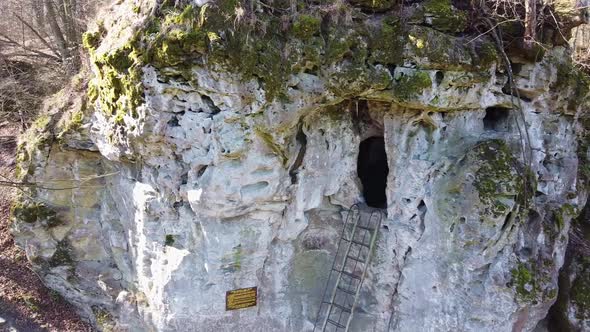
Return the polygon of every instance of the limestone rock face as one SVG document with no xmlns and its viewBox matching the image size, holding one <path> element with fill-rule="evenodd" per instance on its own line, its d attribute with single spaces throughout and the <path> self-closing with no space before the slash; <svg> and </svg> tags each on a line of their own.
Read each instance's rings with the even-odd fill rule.
<svg viewBox="0 0 590 332">
<path fill-rule="evenodd" d="M 417 25 L 403 27 L 381 14 L 361 22 L 322 22 L 313 15 L 302 14 L 284 29 L 260 7 L 258 20 L 269 19 L 265 36 L 246 40 L 242 24 L 246 24 L 225 1 L 154 11 L 152 3 L 124 1 L 105 16 L 105 30 L 86 37 L 94 68 L 87 101 L 50 109 L 48 120 L 39 122 L 21 143 L 20 174 L 26 181 L 44 184 L 28 191 L 15 206 L 14 235 L 48 286 L 58 291 L 103 330 L 112 327 L 130 331 L 312 331 L 348 207 L 365 199 L 357 171 L 360 142 L 371 137 L 384 137 L 389 172 L 386 181 L 387 210 L 351 328 L 355 331 L 532 331 L 558 297 L 558 272 L 563 263 L 571 221 L 587 201 L 586 180 L 580 167 L 589 157 L 581 115 L 587 107 L 587 83 L 569 63 L 566 50 L 556 46 L 535 63 L 523 63 L 513 79 L 520 99 L 511 95 L 503 59 L 486 37 L 469 44 L 467 38 L 443 33 L 451 30 Z M 231 289 L 258 286 L 258 306 L 226 312 L 225 295 Z"/>
</svg>

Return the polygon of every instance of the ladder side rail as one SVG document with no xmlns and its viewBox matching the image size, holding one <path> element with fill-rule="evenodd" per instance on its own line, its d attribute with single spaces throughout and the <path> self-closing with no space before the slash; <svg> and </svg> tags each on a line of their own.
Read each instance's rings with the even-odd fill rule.
<svg viewBox="0 0 590 332">
<path fill-rule="evenodd" d="M 361 229 L 358 223 L 357 225 L 357 230 L 362 229 L 364 230 L 362 238 L 360 244 L 353 242 L 359 246 L 358 253 L 353 257 L 350 255 L 348 255 L 343 267 L 343 272 L 350 258 L 354 262 L 351 273 L 353 274 L 359 264 L 362 266 L 364 263 L 363 272 L 366 267 L 370 253 L 370 245 L 368 246 L 364 243 L 368 233 L 370 234 L 369 239 L 371 239 L 372 235 L 370 231 L 367 231 L 367 227 Z M 355 288 L 353 296 L 354 296 L 356 296 L 358 290 L 362 285 L 362 275 L 360 280 L 359 279 Z M 369 250 L 365 259 L 361 260 L 360 257 L 365 249 L 363 248 L 368 248 Z M 347 321 L 352 315 L 352 309 L 355 305 L 353 297 L 353 303 L 350 304 L 350 308 L 349 315 Z M 346 295 L 344 302 L 344 306 L 348 308 L 349 299 Z M 343 313 L 341 312 L 338 318 L 338 323 L 341 323 L 342 315 Z M 351 241 L 355 239 L 356 233 L 351 236 Z M 359 223 L 362 223 L 362 216 L 359 221 Z M 351 278 L 350 285 L 351 287 L 353 282 Z M 347 326 L 343 324 L 339 325 Z M 370 225 L 370 219 L 369 222 Z"/>
<path fill-rule="evenodd" d="M 368 269 L 372 254 L 373 249 L 376 242 L 377 237 L 379 229 L 381 225 L 383 217 L 383 212 L 374 210 L 371 214 L 369 220 L 369 224 L 370 224 L 374 214 L 377 213 L 378 217 L 377 221 L 377 225 L 374 230 L 371 240 L 369 248 L 369 253 L 367 257 L 367 261 L 366 263 L 355 295 L 353 304 L 348 319 L 346 326 L 345 331 L 346 332 L 348 331 L 351 323 L 357 301 L 360 294 L 366 273 Z"/>
<path fill-rule="evenodd" d="M 345 271 L 350 261 L 354 261 L 350 274 L 353 275 L 360 263 L 362 269 L 364 269 L 363 264 L 365 264 L 366 260 L 359 260 L 365 249 L 370 249 L 370 242 L 372 235 L 371 231 L 369 231 L 370 222 L 370 216 L 367 222 L 368 225 L 364 227 L 362 225 L 366 218 L 361 215 L 356 226 L 356 231 L 351 236 L 349 241 L 359 246 L 357 254 L 353 255 L 348 254 L 342 268 L 342 273 L 346 275 Z M 343 306 L 336 303 L 338 294 L 336 294 L 336 298 L 332 301 L 332 305 L 337 308 L 344 307 L 348 309 L 348 317 L 346 322 L 352 313 L 352 308 L 354 305 L 354 296 L 356 293 L 362 282 L 360 277 L 359 277 L 354 291 L 353 292 L 352 297 L 353 303 L 349 303 L 349 296 L 344 295 Z M 341 310 L 337 320 L 339 326 L 346 326 L 345 322 L 341 322 L 344 312 Z M 357 237 L 359 230 L 363 231 L 362 238 L 359 242 Z M 367 232 L 369 236 L 369 244 L 365 243 L 365 239 L 367 238 Z M 349 286 L 352 286 L 353 280 L 350 278 Z M 370 251 L 367 251 L 367 258 L 370 253 Z M 350 290 L 352 287 L 348 287 Z"/>
<path fill-rule="evenodd" d="M 324 300 L 328 291 L 329 284 L 332 277 L 337 259 L 335 258 L 333 261 L 332 267 L 328 276 L 324 290 L 318 310 L 315 322 L 314 323 L 314 327 L 313 331 L 315 331 L 319 321 L 322 307 L 324 303 Z M 343 241 L 346 230 L 347 225 L 349 224 L 349 220 L 351 220 L 351 215 L 354 215 L 354 211 L 357 210 L 360 216 L 360 205 L 357 203 L 352 206 L 349 210 L 343 226 L 343 227 L 336 251 L 336 258 L 337 256 Z"/>
<path fill-rule="evenodd" d="M 352 242 L 349 242 L 345 253 L 342 262 L 343 265 L 342 270 L 339 271 L 335 286 L 332 292 L 331 300 L 328 302 L 333 303 L 337 293 L 338 286 L 342 278 L 342 271 L 348 255 L 352 246 Z M 325 331 L 333 306 L 329 304 L 329 308 L 321 330 L 322 332 Z M 359 215 L 354 224 L 350 235 L 354 235 L 358 221 L 362 218 L 362 214 L 359 209 Z M 343 234 L 344 236 L 344 231 Z"/>
</svg>

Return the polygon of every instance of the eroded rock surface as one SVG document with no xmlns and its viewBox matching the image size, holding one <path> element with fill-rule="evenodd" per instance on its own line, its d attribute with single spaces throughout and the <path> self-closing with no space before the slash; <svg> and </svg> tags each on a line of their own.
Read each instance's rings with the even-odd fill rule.
<svg viewBox="0 0 590 332">
<path fill-rule="evenodd" d="M 94 66 L 87 97 L 51 110 L 21 142 L 20 171 L 23 180 L 44 184 L 25 193 L 15 207 L 15 235 L 44 280 L 104 329 L 112 326 L 131 331 L 223 331 L 311 331 L 348 206 L 364 200 L 357 170 L 360 143 L 369 137 L 383 137 L 387 156 L 387 212 L 352 327 L 356 331 L 531 331 L 546 315 L 558 294 L 558 272 L 563 263 L 571 221 L 587 201 L 587 181 L 581 169 L 589 154 L 581 115 L 587 108 L 588 81 L 570 64 L 564 47 L 551 48 L 537 62 L 521 62 L 513 80 L 520 99 L 511 95 L 505 63 L 490 36 L 474 39 L 453 34 L 467 29 L 467 13 L 445 1 L 432 1 L 409 8 L 420 20 L 404 23 L 389 14 L 340 13 L 334 7 L 330 19 L 303 12 L 285 23 L 261 4 L 256 18 L 267 25 L 252 29 L 236 1 L 197 3 L 181 8 L 165 7 L 155 11 L 151 2 L 127 1 L 113 7 L 101 26 L 84 37 Z M 235 311 L 225 311 L 225 291 L 257 285 L 260 299 L 257 307 Z M 353 1 L 355 5 L 381 13 L 394 6 L 390 1 Z"/>
</svg>

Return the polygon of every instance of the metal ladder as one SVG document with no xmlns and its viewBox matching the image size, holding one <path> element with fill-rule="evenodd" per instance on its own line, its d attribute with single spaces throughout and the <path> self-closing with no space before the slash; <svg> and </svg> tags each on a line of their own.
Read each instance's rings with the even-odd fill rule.
<svg viewBox="0 0 590 332">
<path fill-rule="evenodd" d="M 363 204 L 355 204 L 349 210 L 346 218 L 336 254 L 322 298 L 314 326 L 314 331 L 337 331 L 341 330 L 348 331 L 353 317 L 360 293 L 373 252 L 377 236 L 384 214 L 383 210 L 369 207 Z M 332 290 L 328 293 L 330 286 Z"/>
</svg>

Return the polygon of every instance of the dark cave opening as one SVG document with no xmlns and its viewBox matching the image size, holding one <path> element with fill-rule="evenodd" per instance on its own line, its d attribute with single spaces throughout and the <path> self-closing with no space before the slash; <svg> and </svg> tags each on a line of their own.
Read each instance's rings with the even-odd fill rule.
<svg viewBox="0 0 590 332">
<path fill-rule="evenodd" d="M 387 178 L 389 171 L 387 163 L 387 158 L 384 139 L 383 137 L 371 137 L 361 142 L 359 150 L 357 169 L 357 173 L 361 181 L 363 188 L 363 195 L 368 206 L 379 208 L 387 208 L 387 203 L 386 192 Z"/>
<path fill-rule="evenodd" d="M 502 107 L 490 107 L 485 110 L 485 115 L 483 119 L 484 130 L 503 131 L 508 131 L 508 126 L 509 122 L 508 121 L 510 113 L 510 109 Z"/>
</svg>

